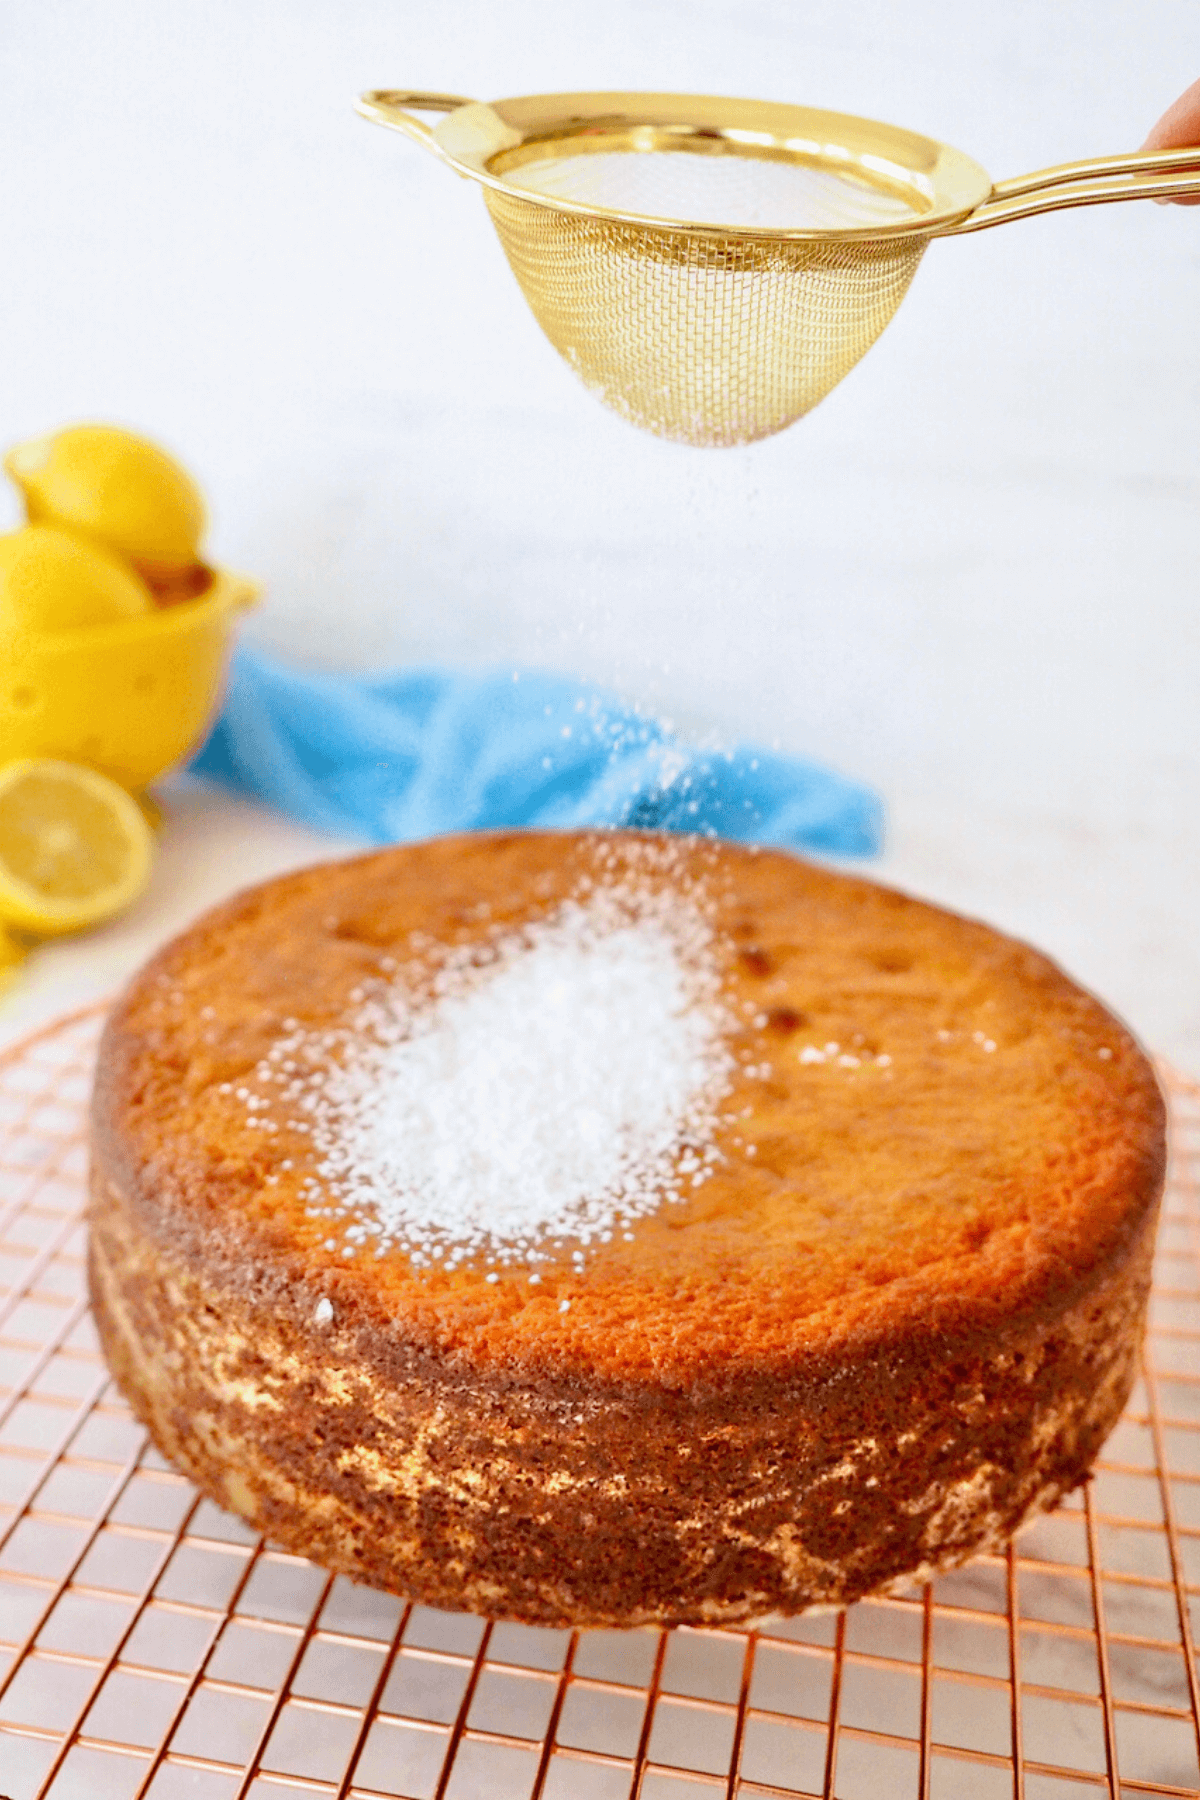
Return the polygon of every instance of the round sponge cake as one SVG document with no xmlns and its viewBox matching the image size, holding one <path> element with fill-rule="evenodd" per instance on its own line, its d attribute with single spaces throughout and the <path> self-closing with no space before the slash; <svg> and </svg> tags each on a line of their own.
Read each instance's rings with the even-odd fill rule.
<svg viewBox="0 0 1200 1800">
<path fill-rule="evenodd" d="M 163 1452 L 207 1493 L 285 1546 L 357 1578 L 431 1604 L 556 1625 L 721 1622 L 837 1604 L 992 1550 L 1081 1481 L 1130 1393 L 1141 1338 L 1165 1158 L 1163 1105 L 1151 1066 L 1124 1028 L 1045 958 L 983 926 L 782 853 L 641 833 L 512 833 L 445 838 L 305 871 L 256 888 L 205 917 L 139 974 L 113 1012 L 102 1045 L 94 1099 L 90 1280 L 100 1334 L 116 1379 Z"/>
</svg>

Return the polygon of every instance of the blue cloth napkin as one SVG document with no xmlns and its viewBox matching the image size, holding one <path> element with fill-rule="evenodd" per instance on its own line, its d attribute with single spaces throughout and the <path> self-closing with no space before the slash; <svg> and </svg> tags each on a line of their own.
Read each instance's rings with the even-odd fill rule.
<svg viewBox="0 0 1200 1800">
<path fill-rule="evenodd" d="M 191 769 L 236 791 L 255 796 L 314 827 L 383 844 L 475 828 L 627 826 L 686 831 L 844 855 L 869 855 L 881 846 L 882 808 L 871 791 L 803 759 L 744 746 L 728 751 L 691 747 L 598 688 L 540 672 L 473 672 L 415 668 L 366 677 L 300 672 L 243 645 L 235 655 L 223 711 Z"/>
</svg>

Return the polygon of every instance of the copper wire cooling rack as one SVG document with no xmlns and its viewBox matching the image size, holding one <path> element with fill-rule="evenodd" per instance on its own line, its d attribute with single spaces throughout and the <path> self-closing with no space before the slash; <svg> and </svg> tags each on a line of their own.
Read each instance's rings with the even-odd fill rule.
<svg viewBox="0 0 1200 1800">
<path fill-rule="evenodd" d="M 554 1632 L 440 1613 L 357 1587 L 269 1546 L 200 1496 L 151 1449 L 108 1379 L 87 1314 L 83 1285 L 84 1110 L 100 1014 L 71 1017 L 0 1059 L 0 1794 L 11 1800 L 288 1800 L 297 1795 L 377 1800 L 700 1800 L 700 1796 L 841 1796 L 845 1800 L 1086 1800 L 1086 1795 L 1200 1795 L 1200 1707 L 1193 1642 L 1200 1627 L 1200 1085 L 1172 1077 L 1173 1157 L 1144 1378 L 1086 1489 L 1022 1535 L 1016 1548 L 903 1596 L 863 1602 L 843 1614 L 770 1623 L 753 1631 Z"/>
</svg>

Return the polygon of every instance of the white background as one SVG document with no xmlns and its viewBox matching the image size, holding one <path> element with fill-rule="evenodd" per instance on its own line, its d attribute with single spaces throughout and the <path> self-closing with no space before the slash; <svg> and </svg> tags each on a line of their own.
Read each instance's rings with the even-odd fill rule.
<svg viewBox="0 0 1200 1800">
<path fill-rule="evenodd" d="M 485 98 L 596 86 L 712 91 L 825 105 L 903 123 L 966 150 L 1000 178 L 1063 160 L 1130 149 L 1200 68 L 1197 0 L 814 2 L 773 0 L 604 0 L 604 5 L 358 0 L 0 0 L 0 432 L 10 441 L 80 418 L 114 419 L 161 438 L 198 473 L 212 502 L 211 556 L 264 578 L 270 602 L 248 629 L 262 642 L 308 662 L 355 667 L 422 659 L 541 665 L 598 677 L 681 721 L 812 753 L 880 788 L 892 819 L 883 875 L 1032 937 L 1125 1013 L 1152 1045 L 1200 1069 L 1200 731 L 1200 210 L 1133 205 L 1059 214 L 931 247 L 899 316 L 864 362 L 809 419 L 761 446 L 696 452 L 646 438 L 596 406 L 543 341 L 506 267 L 478 194 L 412 145 L 355 118 L 351 98 L 368 85 L 423 86 Z M 0 1008 L 0 1037 L 106 987 L 165 932 L 227 887 L 327 847 L 280 821 L 190 792 L 175 799 L 154 889 L 136 913 L 107 932 L 44 953 Z"/>
</svg>

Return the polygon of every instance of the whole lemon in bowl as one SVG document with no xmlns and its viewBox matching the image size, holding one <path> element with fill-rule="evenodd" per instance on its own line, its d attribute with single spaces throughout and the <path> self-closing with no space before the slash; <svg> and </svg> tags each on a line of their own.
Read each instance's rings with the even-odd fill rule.
<svg viewBox="0 0 1200 1800">
<path fill-rule="evenodd" d="M 67 631 L 144 617 L 154 609 L 154 599 L 146 583 L 131 568 L 99 544 L 52 526 L 33 524 L 0 537 L 0 641 L 35 633 Z"/>
<path fill-rule="evenodd" d="M 154 443 L 134 433 L 112 425 L 80 424 L 28 441 L 10 450 L 3 464 L 23 492 L 30 522 L 57 525 L 88 537 L 130 562 L 150 581 L 168 580 L 197 565 L 205 523 L 205 505 L 196 483 L 174 459 Z"/>
</svg>

